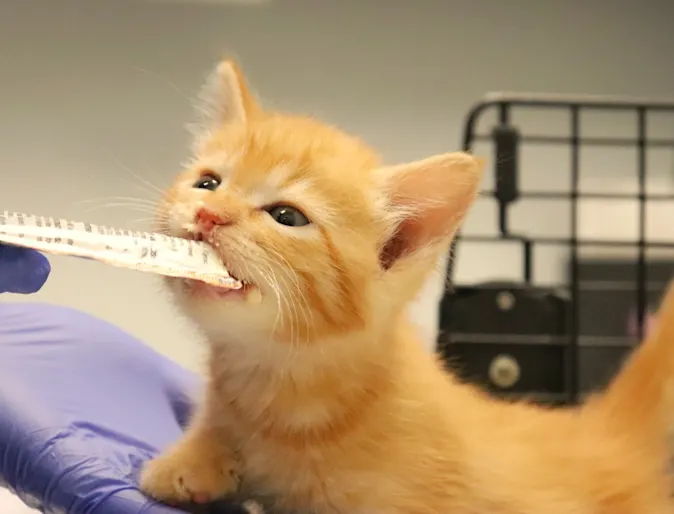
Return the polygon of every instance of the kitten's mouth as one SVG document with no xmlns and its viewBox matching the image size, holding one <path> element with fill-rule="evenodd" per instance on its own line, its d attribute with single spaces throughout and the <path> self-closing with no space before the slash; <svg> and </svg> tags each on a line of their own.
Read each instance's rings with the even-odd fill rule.
<svg viewBox="0 0 674 514">
<path fill-rule="evenodd" d="M 243 282 L 242 288 L 236 289 L 230 289 L 214 286 L 197 280 L 183 279 L 183 289 L 192 296 L 204 300 L 216 301 L 220 300 L 235 301 L 248 301 L 254 303 L 259 303 L 261 296 L 259 290 L 256 286 Z"/>
<path fill-rule="evenodd" d="M 231 276 L 242 284 L 242 287 L 238 289 L 229 289 L 208 284 L 197 280 L 183 279 L 183 287 L 186 292 L 195 297 L 206 300 L 221 300 L 248 301 L 254 303 L 260 303 L 261 299 L 261 293 L 258 287 L 250 282 L 240 278 L 231 273 L 230 267 L 223 261 Z M 197 241 L 202 241 L 212 246 L 217 250 L 217 245 L 212 244 L 211 238 L 201 232 L 189 232 L 182 236 L 186 239 L 191 239 Z"/>
</svg>

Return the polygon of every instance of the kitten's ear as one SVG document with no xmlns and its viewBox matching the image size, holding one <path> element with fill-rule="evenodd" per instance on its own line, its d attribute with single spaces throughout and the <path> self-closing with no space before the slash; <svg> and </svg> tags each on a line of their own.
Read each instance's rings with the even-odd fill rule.
<svg viewBox="0 0 674 514">
<path fill-rule="evenodd" d="M 407 164 L 389 167 L 376 170 L 376 179 L 380 186 L 382 204 L 380 207 L 384 214 L 389 230 L 389 237 L 381 244 L 380 261 L 384 269 L 389 269 L 399 261 L 433 243 L 453 236 L 465 214 L 477 194 L 484 166 L 483 160 L 462 152 L 457 152 L 437 156 Z"/>
<path fill-rule="evenodd" d="M 236 122 L 244 123 L 259 113 L 261 109 L 254 95 L 249 89 L 244 76 L 238 65 L 232 60 L 223 60 L 211 74 L 199 95 L 196 107 L 200 118 L 200 131 L 207 131 Z"/>
</svg>

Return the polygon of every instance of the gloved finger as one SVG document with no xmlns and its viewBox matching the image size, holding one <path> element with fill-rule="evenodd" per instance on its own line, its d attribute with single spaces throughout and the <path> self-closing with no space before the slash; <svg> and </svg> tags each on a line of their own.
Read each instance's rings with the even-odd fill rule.
<svg viewBox="0 0 674 514">
<path fill-rule="evenodd" d="M 255 514 L 256 511 L 253 511 L 243 503 L 228 501 L 222 501 L 209 505 L 197 505 L 190 507 L 186 507 L 184 510 L 164 505 L 150 500 L 137 489 L 128 489 L 108 497 L 105 502 L 101 504 L 94 510 L 94 514 Z"/>
<path fill-rule="evenodd" d="M 51 271 L 50 263 L 44 255 L 34 250 L 30 249 L 0 244 L 0 293 L 8 292 L 22 294 L 31 294 L 40 290 L 48 278 Z"/>
<path fill-rule="evenodd" d="M 92 512 L 96 514 L 187 514 L 183 511 L 175 508 L 160 504 L 149 499 L 138 490 L 130 488 L 120 491 L 107 497 L 104 501 L 94 508 Z"/>
</svg>

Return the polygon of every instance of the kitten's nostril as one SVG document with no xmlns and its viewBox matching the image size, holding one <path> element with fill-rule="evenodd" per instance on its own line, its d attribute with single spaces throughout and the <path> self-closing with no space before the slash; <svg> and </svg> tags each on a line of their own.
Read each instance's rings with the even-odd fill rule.
<svg viewBox="0 0 674 514">
<path fill-rule="evenodd" d="M 224 219 L 215 213 L 205 208 L 202 208 L 197 211 L 196 216 L 196 221 L 199 226 L 203 231 L 208 232 L 212 230 L 215 226 L 228 224 Z"/>
</svg>

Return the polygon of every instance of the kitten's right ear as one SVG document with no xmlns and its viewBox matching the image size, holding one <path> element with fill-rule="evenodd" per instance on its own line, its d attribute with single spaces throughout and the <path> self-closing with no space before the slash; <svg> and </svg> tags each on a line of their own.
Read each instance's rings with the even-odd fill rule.
<svg viewBox="0 0 674 514">
<path fill-rule="evenodd" d="M 380 212 L 389 226 L 388 234 L 380 249 L 380 261 L 383 268 L 388 269 L 406 258 L 435 243 L 453 236 L 477 193 L 485 164 L 483 160 L 463 152 L 456 152 L 436 156 L 419 161 L 375 170 L 374 175 L 380 195 L 378 200 Z"/>
<path fill-rule="evenodd" d="M 259 113 L 261 109 L 254 95 L 249 89 L 244 76 L 238 65 L 233 60 L 223 60 L 211 74 L 198 97 L 197 108 L 200 119 L 198 130 L 203 133 L 234 123 L 244 123 Z"/>
</svg>

